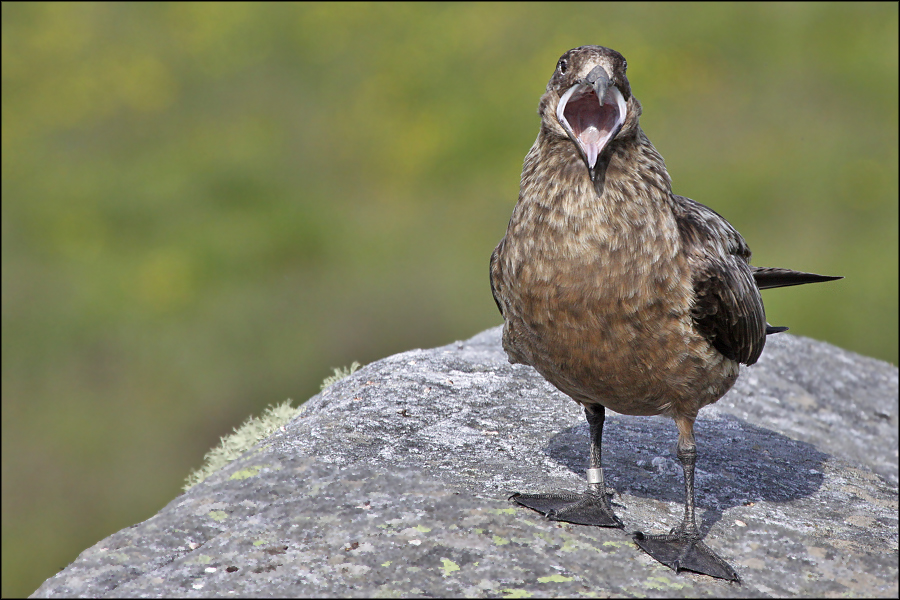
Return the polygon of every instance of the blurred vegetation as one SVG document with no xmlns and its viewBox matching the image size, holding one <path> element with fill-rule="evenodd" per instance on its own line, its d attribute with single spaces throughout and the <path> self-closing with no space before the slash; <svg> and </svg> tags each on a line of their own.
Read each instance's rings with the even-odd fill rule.
<svg viewBox="0 0 900 600">
<path fill-rule="evenodd" d="M 516 197 L 521 163 L 538 130 L 537 103 L 560 53 L 589 42 L 613 47 L 628 57 L 633 90 L 644 106 L 643 127 L 668 162 L 676 191 L 709 205 L 732 221 L 754 249 L 754 263 L 847 276 L 842 282 L 765 293 L 771 323 L 865 354 L 897 363 L 898 63 L 897 4 L 334 4 L 2 4 L 2 595 L 27 595 L 84 549 L 123 527 L 147 519 L 178 494 L 185 477 L 211 447 L 249 414 L 289 398 L 302 403 L 334 367 L 463 339 L 501 322 L 488 290 L 488 257 L 505 230 Z"/>
</svg>

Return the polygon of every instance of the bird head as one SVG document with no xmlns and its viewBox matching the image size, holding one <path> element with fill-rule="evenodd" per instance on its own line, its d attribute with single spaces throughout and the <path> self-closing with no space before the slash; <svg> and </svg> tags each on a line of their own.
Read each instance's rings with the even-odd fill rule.
<svg viewBox="0 0 900 600">
<path fill-rule="evenodd" d="M 561 56 L 540 105 L 539 112 L 544 122 L 555 135 L 571 139 L 585 163 L 593 180 L 597 175 L 599 159 L 615 138 L 635 129 L 640 111 L 640 104 L 633 97 L 625 74 L 627 66 L 624 56 L 613 50 L 600 46 L 584 46 L 570 50 Z"/>
</svg>

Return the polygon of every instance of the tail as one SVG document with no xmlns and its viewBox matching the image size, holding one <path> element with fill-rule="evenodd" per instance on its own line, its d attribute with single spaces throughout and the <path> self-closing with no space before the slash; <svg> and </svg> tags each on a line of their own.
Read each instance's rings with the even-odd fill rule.
<svg viewBox="0 0 900 600">
<path fill-rule="evenodd" d="M 782 268 L 751 267 L 754 279 L 759 290 L 766 289 L 829 281 L 841 279 L 844 277 L 838 276 L 827 276 L 810 273 L 801 272 Z"/>
<path fill-rule="evenodd" d="M 840 276 L 827 276 L 790 270 L 791 269 L 754 267 L 750 266 L 757 286 L 759 290 L 836 280 L 844 278 Z M 780 326 L 776 327 L 766 323 L 766 335 L 788 331 L 787 327 Z"/>
</svg>

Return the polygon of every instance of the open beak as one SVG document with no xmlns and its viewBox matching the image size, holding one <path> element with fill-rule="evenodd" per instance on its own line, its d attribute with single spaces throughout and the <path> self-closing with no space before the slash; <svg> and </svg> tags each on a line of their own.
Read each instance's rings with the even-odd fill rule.
<svg viewBox="0 0 900 600">
<path fill-rule="evenodd" d="M 557 116 L 560 123 L 578 148 L 588 167 L 592 180 L 594 179 L 598 157 L 606 146 L 620 131 L 626 118 L 626 103 L 621 93 L 615 85 L 610 82 L 608 75 L 601 66 L 597 66 L 585 78 L 568 89 L 561 98 L 557 108 Z"/>
</svg>

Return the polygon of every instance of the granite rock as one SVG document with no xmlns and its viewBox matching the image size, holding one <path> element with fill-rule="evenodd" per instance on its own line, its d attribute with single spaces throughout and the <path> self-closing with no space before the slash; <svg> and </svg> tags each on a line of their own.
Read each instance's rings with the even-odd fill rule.
<svg viewBox="0 0 900 600">
<path fill-rule="evenodd" d="M 433 349 L 408 351 L 370 364 L 310 399 L 299 416 L 222 470 L 180 496 L 148 520 L 114 534 L 90 548 L 36 591 L 35 596 L 157 597 L 174 596 L 455 596 L 488 597 L 649 595 L 654 596 L 898 596 L 898 370 L 894 366 L 809 339 L 783 334 L 770 337 L 761 361 L 743 371 L 732 392 L 702 412 L 696 424 L 698 513 L 706 543 L 736 568 L 744 582 L 738 585 L 687 572 L 675 573 L 640 551 L 627 532 L 661 533 L 678 523 L 682 512 L 683 477 L 673 449 L 678 434 L 669 418 L 608 415 L 604 433 L 604 464 L 608 485 L 618 490 L 613 500 L 627 531 L 555 523 L 506 500 L 511 493 L 583 488 L 588 446 L 587 427 L 579 407 L 526 366 L 509 364 L 500 346 L 500 328 L 492 328 L 468 340 Z"/>
</svg>

